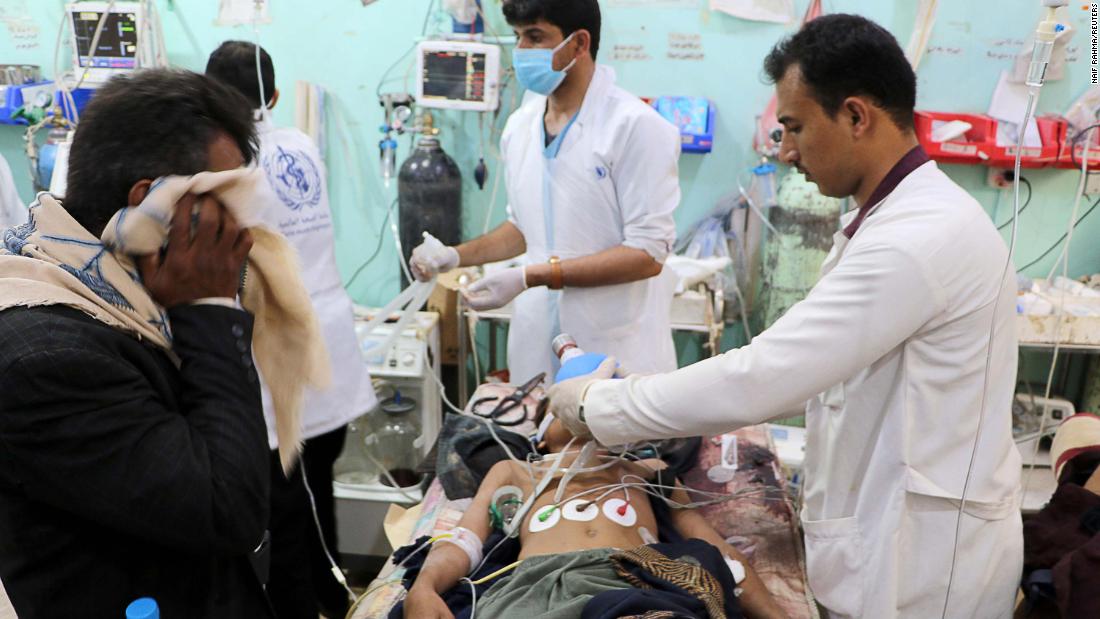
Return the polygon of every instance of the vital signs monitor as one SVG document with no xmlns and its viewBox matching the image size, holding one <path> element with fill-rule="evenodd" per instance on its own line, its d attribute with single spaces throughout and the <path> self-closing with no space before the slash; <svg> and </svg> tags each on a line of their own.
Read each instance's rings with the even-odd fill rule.
<svg viewBox="0 0 1100 619">
<path fill-rule="evenodd" d="M 142 2 L 80 2 L 67 5 L 67 16 L 71 19 L 72 45 L 74 57 L 73 72 L 78 78 L 83 75 L 85 82 L 101 83 L 122 72 L 138 68 L 139 35 L 143 17 Z M 107 14 L 94 49 L 90 49 L 103 14 Z"/>
<path fill-rule="evenodd" d="M 500 86 L 500 47 L 491 44 L 459 41 L 427 41 L 419 44 L 417 50 L 417 103 L 423 107 L 483 112 L 496 110 L 499 104 Z"/>
</svg>

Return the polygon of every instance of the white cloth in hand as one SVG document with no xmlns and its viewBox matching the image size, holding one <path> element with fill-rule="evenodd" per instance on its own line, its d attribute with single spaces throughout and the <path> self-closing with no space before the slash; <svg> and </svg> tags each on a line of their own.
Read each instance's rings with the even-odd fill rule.
<svg viewBox="0 0 1100 619">
<path fill-rule="evenodd" d="M 506 305 L 527 288 L 525 272 L 525 267 L 513 267 L 487 276 L 471 285 L 464 293 L 464 297 L 468 305 L 476 311 L 482 311 L 496 309 Z"/>
<path fill-rule="evenodd" d="M 592 438 L 592 434 L 585 421 L 581 419 L 581 411 L 584 397 L 589 387 L 594 383 L 604 380 L 613 378 L 616 374 L 617 361 L 612 357 L 608 357 L 590 374 L 570 379 L 554 385 L 549 389 L 548 394 L 550 401 L 550 413 L 561 422 L 571 434 L 582 440 Z"/>
<path fill-rule="evenodd" d="M 459 265 L 460 257 L 456 249 L 445 245 L 429 233 L 424 231 L 423 235 L 424 241 L 414 249 L 410 261 L 410 268 L 414 277 L 420 281 L 428 281 L 439 274 L 451 271 Z"/>
</svg>

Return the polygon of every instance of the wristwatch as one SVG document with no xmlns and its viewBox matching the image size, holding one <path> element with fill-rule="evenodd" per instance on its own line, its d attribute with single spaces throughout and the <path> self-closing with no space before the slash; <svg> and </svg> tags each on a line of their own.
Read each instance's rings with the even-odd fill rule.
<svg viewBox="0 0 1100 619">
<path fill-rule="evenodd" d="M 549 258 L 550 270 L 551 268 L 550 275 L 549 289 L 554 290 L 560 290 L 564 287 L 563 278 L 563 274 L 561 264 L 561 259 L 557 256 L 552 256 Z"/>
</svg>

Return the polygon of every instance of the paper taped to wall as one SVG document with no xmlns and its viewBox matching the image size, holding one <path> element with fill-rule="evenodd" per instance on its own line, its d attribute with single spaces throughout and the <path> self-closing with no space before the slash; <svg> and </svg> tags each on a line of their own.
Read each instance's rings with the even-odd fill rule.
<svg viewBox="0 0 1100 619">
<path fill-rule="evenodd" d="M 774 23 L 791 23 L 794 19 L 794 13 L 793 0 L 710 0 L 710 7 L 712 11 L 720 11 L 742 19 Z"/>
<path fill-rule="evenodd" d="M 271 24 L 267 1 L 258 3 L 253 0 L 220 0 L 218 16 L 214 24 L 218 26 L 229 26 L 250 25 L 254 23 L 263 24 Z"/>
<path fill-rule="evenodd" d="M 1019 121 L 1024 115 L 1028 98 L 1028 89 L 1024 84 L 1011 82 L 1008 71 L 1002 71 L 990 103 L 987 114 L 999 121 L 996 138 L 998 146 L 1011 146 L 1017 143 L 1020 129 Z M 1036 120 L 1032 117 L 1024 131 L 1024 147 L 1040 147 L 1042 144 Z"/>
</svg>

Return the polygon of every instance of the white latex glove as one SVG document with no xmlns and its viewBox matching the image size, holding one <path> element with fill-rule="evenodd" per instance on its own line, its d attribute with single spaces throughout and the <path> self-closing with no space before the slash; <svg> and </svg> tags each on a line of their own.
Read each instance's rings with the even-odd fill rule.
<svg viewBox="0 0 1100 619">
<path fill-rule="evenodd" d="M 463 294 L 468 306 L 477 311 L 482 311 L 496 309 L 506 305 L 527 288 L 525 272 L 525 267 L 514 267 L 494 273 L 477 281 L 466 289 Z"/>
<path fill-rule="evenodd" d="M 456 249 L 445 245 L 431 234 L 423 232 L 424 241 L 414 249 L 410 261 L 410 268 L 413 275 L 418 281 L 427 281 L 438 274 L 450 271 L 459 266 L 460 258 Z"/>
<path fill-rule="evenodd" d="M 584 440 L 592 438 L 592 434 L 586 423 L 581 417 L 582 406 L 584 397 L 588 389 L 592 384 L 601 380 L 610 379 L 616 375 L 617 361 L 612 357 L 608 357 L 590 374 L 570 379 L 554 385 L 549 389 L 547 395 L 550 401 L 549 410 L 576 438 Z"/>
</svg>

